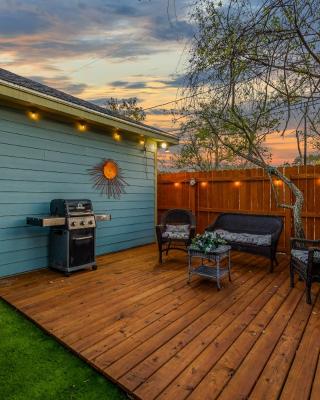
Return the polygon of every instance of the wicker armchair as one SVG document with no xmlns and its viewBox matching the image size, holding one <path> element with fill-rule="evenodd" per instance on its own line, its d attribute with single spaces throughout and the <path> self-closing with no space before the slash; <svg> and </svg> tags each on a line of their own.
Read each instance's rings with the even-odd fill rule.
<svg viewBox="0 0 320 400">
<path fill-rule="evenodd" d="M 187 248 L 191 242 L 192 238 L 195 236 L 196 226 L 196 220 L 194 215 L 189 211 L 185 209 L 170 209 L 162 215 L 160 225 L 156 225 L 156 233 L 158 245 L 159 253 L 159 262 L 162 263 L 162 253 L 164 252 L 168 255 L 169 250 L 174 249 L 178 250 L 187 251 Z M 167 232 L 168 225 L 180 227 L 178 226 L 184 227 L 188 226 L 185 231 L 175 234 L 174 233 L 169 235 L 169 232 Z"/>
<path fill-rule="evenodd" d="M 306 300 L 308 304 L 311 304 L 311 290 L 312 282 L 320 282 L 320 240 L 311 240 L 295 238 L 291 238 L 291 249 L 290 272 L 290 277 L 291 287 L 294 287 L 294 274 L 297 273 L 300 279 L 304 280 L 306 283 Z"/>
</svg>

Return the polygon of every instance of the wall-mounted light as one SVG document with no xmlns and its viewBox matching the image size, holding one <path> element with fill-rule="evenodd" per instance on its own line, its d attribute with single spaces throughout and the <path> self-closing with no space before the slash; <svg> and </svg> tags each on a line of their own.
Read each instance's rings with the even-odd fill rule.
<svg viewBox="0 0 320 400">
<path fill-rule="evenodd" d="M 181 185 L 181 183 L 179 182 L 175 182 L 174 185 L 174 187 L 179 188 Z"/>
<path fill-rule="evenodd" d="M 282 181 L 279 179 L 274 181 L 275 186 L 281 186 L 282 185 Z"/>
<path fill-rule="evenodd" d="M 163 149 L 167 149 L 167 143 L 166 142 L 162 142 L 161 144 L 161 148 Z"/>
<path fill-rule="evenodd" d="M 234 184 L 234 186 L 239 187 L 241 184 L 241 182 L 239 181 L 235 181 Z"/>
<path fill-rule="evenodd" d="M 29 111 L 28 114 L 29 118 L 36 121 L 39 120 L 39 113 L 37 111 L 33 110 Z"/>
<path fill-rule="evenodd" d="M 208 183 L 209 182 L 201 182 L 201 187 L 207 187 Z"/>
<path fill-rule="evenodd" d="M 121 135 L 117 132 L 116 131 L 113 135 L 113 139 L 116 141 L 120 141 L 121 139 Z"/>
<path fill-rule="evenodd" d="M 146 141 L 144 137 L 141 137 L 139 140 L 139 144 L 141 147 L 141 151 L 145 152 L 144 153 L 144 155 L 146 155 L 147 149 L 146 145 Z"/>
<path fill-rule="evenodd" d="M 82 132 L 86 131 L 87 127 L 86 123 L 83 121 L 79 121 L 77 124 L 77 129 L 81 132 Z"/>
</svg>

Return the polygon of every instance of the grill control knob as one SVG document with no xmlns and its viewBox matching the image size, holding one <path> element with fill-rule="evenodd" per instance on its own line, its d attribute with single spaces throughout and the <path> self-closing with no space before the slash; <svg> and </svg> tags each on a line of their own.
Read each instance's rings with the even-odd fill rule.
<svg viewBox="0 0 320 400">
<path fill-rule="evenodd" d="M 92 219 L 91 221 L 90 219 L 88 222 L 89 225 L 92 225 L 93 223 Z"/>
<path fill-rule="evenodd" d="M 80 225 L 83 226 L 84 226 L 85 222 L 84 224 L 84 221 L 80 221 Z"/>
<path fill-rule="evenodd" d="M 76 226 L 76 224 L 73 220 L 71 223 L 71 226 Z"/>
</svg>

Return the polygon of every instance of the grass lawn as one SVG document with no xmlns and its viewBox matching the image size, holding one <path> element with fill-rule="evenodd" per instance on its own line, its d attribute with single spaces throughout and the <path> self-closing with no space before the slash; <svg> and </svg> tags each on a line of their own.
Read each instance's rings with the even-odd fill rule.
<svg viewBox="0 0 320 400">
<path fill-rule="evenodd" d="M 39 399 L 50 400 L 66 400 L 70 399 L 83 400 L 118 400 L 127 399 L 126 395 L 119 389 L 81 360 L 75 356 L 4 302 L 0 300 L 0 399 L 7 400 L 35 400 Z"/>
</svg>

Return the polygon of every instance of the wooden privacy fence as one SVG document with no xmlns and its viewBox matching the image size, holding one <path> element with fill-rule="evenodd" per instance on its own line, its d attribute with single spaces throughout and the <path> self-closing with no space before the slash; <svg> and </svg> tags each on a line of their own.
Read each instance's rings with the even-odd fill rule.
<svg viewBox="0 0 320 400">
<path fill-rule="evenodd" d="M 290 238 L 293 234 L 292 214 L 290 209 L 277 208 L 268 175 L 261 169 L 247 169 L 243 170 L 226 170 L 222 171 L 166 173 L 158 175 L 158 219 L 165 210 L 172 208 L 185 208 L 190 210 L 196 215 L 198 232 L 203 232 L 207 225 L 213 222 L 220 213 L 227 212 L 247 213 L 282 216 L 284 223 L 284 227 L 278 247 L 279 251 L 288 252 L 290 247 Z M 305 167 L 287 167 L 281 169 L 300 189 L 304 194 L 305 201 L 302 215 L 306 236 L 310 239 L 320 239 L 320 166 L 307 166 Z M 289 189 L 280 181 L 276 180 L 275 185 L 281 202 L 292 202 L 292 195 Z M 192 186 L 192 179 L 196 181 Z"/>
</svg>

